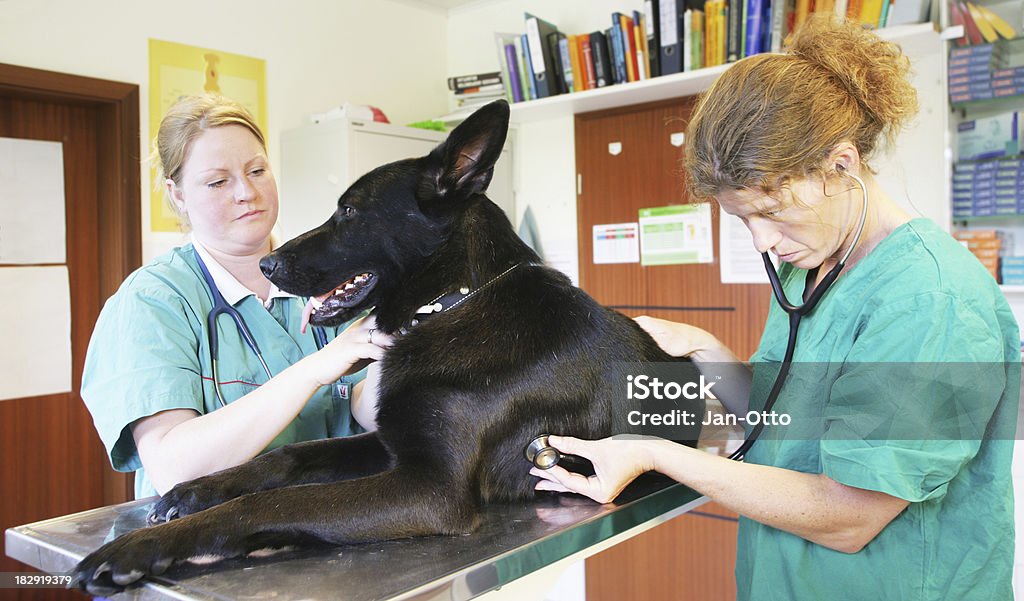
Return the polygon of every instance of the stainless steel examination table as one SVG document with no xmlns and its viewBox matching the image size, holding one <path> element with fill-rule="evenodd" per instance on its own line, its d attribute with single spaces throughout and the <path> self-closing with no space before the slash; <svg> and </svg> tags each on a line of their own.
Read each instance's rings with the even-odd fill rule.
<svg viewBox="0 0 1024 601">
<path fill-rule="evenodd" d="M 335 599 L 356 600 L 407 599 L 426 600 L 469 599 L 495 590 L 487 597 L 498 597 L 526 581 L 559 565 L 565 566 L 701 505 L 707 500 L 685 486 L 652 480 L 635 487 L 633 500 L 620 500 L 614 505 L 600 505 L 573 495 L 551 495 L 524 504 L 487 506 L 483 513 L 481 527 L 472 534 L 453 537 L 442 536 L 355 545 L 284 551 L 270 557 L 233 559 L 209 566 L 182 563 L 120 597 L 152 599 Z M 67 573 L 82 557 L 120 534 L 145 526 L 145 517 L 155 498 L 151 498 L 97 509 L 8 529 L 5 537 L 7 555 L 48 573 Z"/>
</svg>

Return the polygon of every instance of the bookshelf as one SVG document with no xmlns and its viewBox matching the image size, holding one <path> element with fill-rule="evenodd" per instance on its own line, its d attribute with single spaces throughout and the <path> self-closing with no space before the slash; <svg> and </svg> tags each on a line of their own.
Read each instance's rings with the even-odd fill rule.
<svg viewBox="0 0 1024 601">
<path fill-rule="evenodd" d="M 726 64 L 632 82 L 516 103 L 511 106 L 511 120 L 514 125 L 570 116 L 577 114 L 694 95 L 706 90 L 731 64 Z M 880 37 L 900 44 L 908 54 L 914 54 L 915 47 L 933 42 L 939 35 L 931 22 L 885 28 L 878 30 Z"/>
<path fill-rule="evenodd" d="M 512 104 L 511 117 L 513 123 L 537 121 L 583 113 L 694 95 L 705 90 L 728 68 L 728 64 L 684 72 L 633 82 L 523 102 Z"/>
<path fill-rule="evenodd" d="M 960 146 L 958 124 L 970 120 L 990 117 L 1024 111 L 1024 93 L 1006 96 L 960 102 L 950 102 L 951 118 L 950 122 L 951 154 L 959 159 Z M 952 221 L 954 229 L 962 231 L 996 229 L 1005 235 L 1002 252 L 1015 257 L 1024 255 L 1024 214 L 1018 206 L 1018 213 L 995 215 L 954 215 Z M 1024 38 L 1018 37 L 1013 39 L 1000 41 L 1005 51 L 1005 68 L 1010 69 L 1024 65 Z M 1024 285 L 999 285 L 1019 319 L 1024 311 Z M 950 41 L 949 47 L 954 48 L 952 41 L 963 35 L 963 26 L 947 29 L 943 37 Z M 996 157 L 991 159 L 966 160 L 962 163 L 987 164 L 1003 158 L 1011 159 L 1015 157 Z M 1015 14 L 1020 17 L 1019 7 Z"/>
</svg>

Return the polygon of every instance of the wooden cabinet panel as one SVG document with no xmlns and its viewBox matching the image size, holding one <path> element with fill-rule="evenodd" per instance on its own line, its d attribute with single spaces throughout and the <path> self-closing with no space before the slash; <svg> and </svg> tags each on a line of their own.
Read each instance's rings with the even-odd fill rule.
<svg viewBox="0 0 1024 601">
<path fill-rule="evenodd" d="M 718 209 L 712 206 L 715 262 L 707 264 L 642 267 L 638 264 L 594 265 L 593 260 L 593 225 L 638 221 L 638 209 L 687 203 L 681 148 L 672 144 L 672 133 L 684 132 L 694 101 L 692 97 L 639 106 L 578 115 L 575 122 L 576 163 L 579 176 L 578 207 L 580 286 L 598 300 L 631 316 L 643 314 L 689 323 L 712 332 L 743 359 L 755 351 L 771 299 L 768 285 L 722 285 L 718 257 Z M 737 522 L 735 514 L 710 504 L 587 559 L 587 601 L 646 599 L 684 599 L 723 600 L 735 598 L 734 571 Z M 610 152 L 609 144 L 621 144 L 618 154 Z"/>
<path fill-rule="evenodd" d="M 770 300 L 770 288 L 766 285 L 721 285 L 718 258 L 718 209 L 712 206 L 715 261 L 707 264 L 673 265 L 642 267 L 638 264 L 594 265 L 593 260 L 593 225 L 637 221 L 639 208 L 687 203 L 681 148 L 671 144 L 671 133 L 684 132 L 694 101 L 692 97 L 648 105 L 578 115 L 575 124 L 577 171 L 581 179 L 578 200 L 580 285 L 602 303 L 617 308 L 630 315 L 646 314 L 689 323 L 710 330 L 742 358 L 746 358 L 755 350 Z M 615 156 L 609 152 L 609 143 L 621 143 L 621 152 Z"/>
<path fill-rule="evenodd" d="M 611 548 L 587 560 L 586 569 L 586 601 L 671 600 L 732 601 L 736 595 L 734 576 L 735 562 L 735 543 L 738 525 L 736 515 L 712 503 L 701 507 L 698 511 L 684 515 Z"/>
</svg>

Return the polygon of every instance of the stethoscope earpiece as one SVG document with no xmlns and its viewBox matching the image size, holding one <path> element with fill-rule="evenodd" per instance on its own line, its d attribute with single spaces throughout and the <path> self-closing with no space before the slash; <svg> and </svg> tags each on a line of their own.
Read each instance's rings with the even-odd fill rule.
<svg viewBox="0 0 1024 601">
<path fill-rule="evenodd" d="M 561 459 L 562 455 L 558 450 L 550 445 L 548 438 L 549 434 L 542 434 L 531 441 L 525 449 L 525 456 L 535 467 L 546 470 L 553 468 Z"/>
</svg>

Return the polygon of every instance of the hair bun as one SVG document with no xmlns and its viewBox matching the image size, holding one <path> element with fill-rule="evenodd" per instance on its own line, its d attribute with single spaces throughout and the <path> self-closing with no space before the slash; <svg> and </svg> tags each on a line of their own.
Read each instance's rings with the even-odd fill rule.
<svg viewBox="0 0 1024 601">
<path fill-rule="evenodd" d="M 839 20 L 828 14 L 815 14 L 803 23 L 787 40 L 789 53 L 827 70 L 864 110 L 866 119 L 873 121 L 879 132 L 890 142 L 907 122 L 917 113 L 918 107 L 916 90 L 909 81 L 910 62 L 897 44 L 883 40 L 857 23 Z"/>
</svg>

